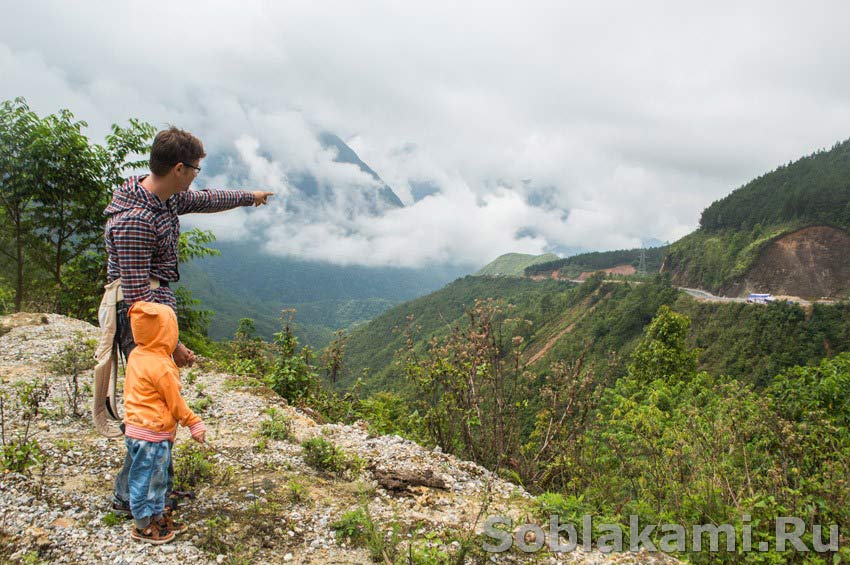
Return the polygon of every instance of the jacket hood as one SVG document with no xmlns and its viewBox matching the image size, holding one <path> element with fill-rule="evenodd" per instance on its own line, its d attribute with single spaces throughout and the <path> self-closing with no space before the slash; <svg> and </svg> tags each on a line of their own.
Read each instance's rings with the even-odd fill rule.
<svg viewBox="0 0 850 565">
<path fill-rule="evenodd" d="M 137 346 L 147 351 L 170 356 L 177 346 L 178 338 L 178 325 L 176 315 L 173 309 L 166 305 L 143 301 L 132 304 L 129 310 L 129 316 L 132 333 Z"/>
<path fill-rule="evenodd" d="M 142 208 L 157 211 L 166 209 L 166 205 L 156 196 L 143 187 L 140 182 L 145 176 L 134 176 L 128 178 L 122 186 L 116 188 L 113 192 L 113 198 L 111 202 L 104 211 L 104 215 L 109 216 L 128 210 L 138 208 Z"/>
</svg>

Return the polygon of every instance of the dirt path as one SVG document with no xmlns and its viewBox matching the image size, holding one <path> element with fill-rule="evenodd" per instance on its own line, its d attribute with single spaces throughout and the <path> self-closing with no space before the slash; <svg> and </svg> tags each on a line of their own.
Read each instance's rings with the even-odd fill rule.
<svg viewBox="0 0 850 565">
<path fill-rule="evenodd" d="M 533 365 L 543 357 L 559 339 L 574 329 L 575 323 L 572 323 L 560 331 L 548 341 L 541 350 L 532 356 L 528 363 L 529 365 Z"/>
</svg>

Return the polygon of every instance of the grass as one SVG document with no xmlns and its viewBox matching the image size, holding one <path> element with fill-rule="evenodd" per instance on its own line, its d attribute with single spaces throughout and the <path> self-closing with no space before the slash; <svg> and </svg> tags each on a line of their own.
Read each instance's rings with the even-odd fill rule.
<svg viewBox="0 0 850 565">
<path fill-rule="evenodd" d="M 190 408 L 194 413 L 199 414 L 205 413 L 213 404 L 211 398 L 208 396 L 203 396 L 189 404 Z"/>
<path fill-rule="evenodd" d="M 399 545 L 402 540 L 401 527 L 395 520 L 389 524 L 390 528 L 386 532 L 377 527 L 366 504 L 362 504 L 359 508 L 346 512 L 335 522 L 330 525 L 338 540 L 344 540 L 354 546 L 366 548 L 375 562 L 392 562 L 399 553 Z"/>
<path fill-rule="evenodd" d="M 110 510 L 102 519 L 103 523 L 107 526 L 111 527 L 119 525 L 124 523 L 125 519 Z"/>
<path fill-rule="evenodd" d="M 311 502 L 312 500 L 308 487 L 303 483 L 293 478 L 287 483 L 287 497 L 290 502 L 294 504 L 302 504 Z"/>
<path fill-rule="evenodd" d="M 69 451 L 74 450 L 75 446 L 74 442 L 68 439 L 57 439 L 55 442 L 55 447 L 62 451 Z"/>
</svg>

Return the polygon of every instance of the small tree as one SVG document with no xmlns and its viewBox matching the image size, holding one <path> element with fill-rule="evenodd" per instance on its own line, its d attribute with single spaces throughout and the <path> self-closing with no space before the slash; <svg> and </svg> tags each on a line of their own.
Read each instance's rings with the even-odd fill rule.
<svg viewBox="0 0 850 565">
<path fill-rule="evenodd" d="M 7 437 L 9 424 L 6 419 L 6 406 L 7 398 L 4 393 L 0 393 L 0 443 L 2 443 L 2 463 L 5 469 L 18 472 L 24 472 L 31 466 L 39 462 L 41 455 L 41 449 L 33 437 L 33 425 L 40 414 L 41 406 L 50 394 L 49 385 L 43 381 L 25 381 L 16 384 L 15 399 L 20 409 L 23 425 L 18 427 L 13 437 Z"/>
<path fill-rule="evenodd" d="M 669 381 L 679 380 L 694 374 L 698 366 L 699 351 L 687 345 L 687 337 L 691 322 L 689 318 L 674 312 L 668 306 L 664 305 L 659 308 L 655 317 L 647 329 L 645 337 L 634 350 L 631 363 L 628 368 L 629 375 L 640 382 L 647 383 L 659 378 Z"/>
<path fill-rule="evenodd" d="M 334 338 L 328 346 L 323 351 L 321 357 L 322 366 L 326 373 L 331 383 L 335 384 L 341 375 L 343 370 L 343 362 L 346 344 L 348 337 L 343 330 L 338 330 L 334 332 Z"/>
<path fill-rule="evenodd" d="M 307 346 L 301 347 L 298 338 L 294 335 L 293 328 L 295 309 L 283 309 L 281 319 L 282 330 L 275 334 L 274 344 L 275 356 L 270 372 L 266 375 L 265 379 L 269 387 L 282 397 L 292 403 L 298 403 L 313 397 L 318 391 L 318 374 L 312 363 L 314 358 L 312 350 Z"/>
<path fill-rule="evenodd" d="M 27 290 L 27 281 L 40 276 L 53 281 L 55 309 L 61 310 L 66 289 L 63 267 L 92 249 L 100 249 L 103 222 L 102 211 L 108 202 L 111 189 L 125 170 L 139 167 L 144 161 L 127 161 L 133 155 L 147 152 L 155 129 L 149 124 L 134 119 L 126 129 L 115 125 L 104 146 L 92 143 L 83 133 L 86 123 L 75 119 L 72 113 L 66 110 L 41 118 L 31 111 L 22 97 L 0 104 L 0 240 L 4 241 L 0 250 L 15 266 L 15 310 L 20 312 Z M 95 286 L 86 295 L 96 295 Z"/>
<path fill-rule="evenodd" d="M 86 339 L 81 332 L 76 332 L 73 340 L 66 344 L 62 351 L 50 359 L 48 363 L 49 368 L 52 372 L 65 378 L 65 393 L 70 413 L 75 417 L 80 417 L 82 413 L 79 408 L 80 394 L 80 387 L 79 380 L 80 376 L 88 373 L 95 365 L 94 354 L 97 344 L 95 339 Z"/>
<path fill-rule="evenodd" d="M 412 319 L 408 319 L 406 350 L 402 352 L 404 370 L 420 391 L 420 401 L 430 439 L 449 452 L 475 461 L 494 469 L 505 466 L 516 468 L 520 454 L 520 426 L 518 416 L 525 405 L 527 379 L 526 366 L 521 354 L 522 337 L 513 337 L 508 326 L 525 320 L 507 320 L 503 315 L 504 303 L 490 299 L 477 301 L 466 313 L 468 324 L 463 328 L 457 325 L 445 340 L 432 339 L 426 356 L 420 356 L 414 348 Z"/>
</svg>

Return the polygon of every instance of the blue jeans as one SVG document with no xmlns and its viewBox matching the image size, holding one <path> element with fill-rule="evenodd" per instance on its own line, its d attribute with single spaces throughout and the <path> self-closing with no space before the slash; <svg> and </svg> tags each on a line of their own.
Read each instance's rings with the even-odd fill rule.
<svg viewBox="0 0 850 565">
<path fill-rule="evenodd" d="M 147 527 L 153 517 L 161 516 L 164 511 L 167 492 L 167 482 L 168 469 L 171 458 L 171 441 L 151 442 L 130 438 L 125 438 L 128 452 L 132 460 L 129 475 L 130 506 L 137 528 Z"/>
<path fill-rule="evenodd" d="M 129 504 L 130 500 L 130 492 L 129 477 L 133 459 L 128 449 L 121 469 L 115 480 L 113 496 L 113 501 L 118 504 L 123 505 Z M 167 495 L 173 491 L 174 480 L 173 459 L 169 456 L 166 485 Z"/>
</svg>

